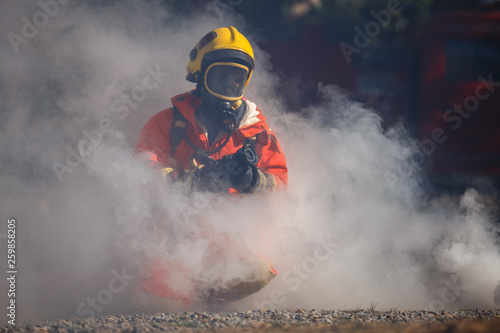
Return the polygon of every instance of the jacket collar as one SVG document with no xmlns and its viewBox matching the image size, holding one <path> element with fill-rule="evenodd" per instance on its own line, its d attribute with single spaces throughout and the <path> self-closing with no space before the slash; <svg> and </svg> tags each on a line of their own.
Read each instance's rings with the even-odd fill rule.
<svg viewBox="0 0 500 333">
<path fill-rule="evenodd" d="M 194 129 L 198 130 L 195 118 L 195 112 L 202 103 L 202 99 L 198 97 L 194 94 L 194 90 L 171 97 L 172 104 L 178 109 L 188 122 L 190 122 Z M 240 123 L 240 126 L 235 131 L 235 133 L 241 132 L 245 135 L 250 134 L 254 135 L 253 133 L 257 128 L 261 128 L 263 126 L 255 126 L 259 123 L 262 123 L 266 118 L 256 106 L 256 104 L 243 98 L 243 102 L 247 104 L 247 109 Z"/>
</svg>

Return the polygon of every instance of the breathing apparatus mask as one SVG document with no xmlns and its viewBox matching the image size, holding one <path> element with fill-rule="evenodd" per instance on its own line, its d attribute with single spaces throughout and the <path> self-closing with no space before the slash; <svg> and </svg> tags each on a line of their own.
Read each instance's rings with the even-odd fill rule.
<svg viewBox="0 0 500 333">
<path fill-rule="evenodd" d="M 214 118 L 223 128 L 227 132 L 232 131 L 236 126 L 238 115 L 235 113 L 242 104 L 241 98 L 243 97 L 246 85 L 249 79 L 249 70 L 247 66 L 232 62 L 217 62 L 212 64 L 206 69 L 204 77 L 203 99 L 206 105 L 213 113 Z"/>
</svg>

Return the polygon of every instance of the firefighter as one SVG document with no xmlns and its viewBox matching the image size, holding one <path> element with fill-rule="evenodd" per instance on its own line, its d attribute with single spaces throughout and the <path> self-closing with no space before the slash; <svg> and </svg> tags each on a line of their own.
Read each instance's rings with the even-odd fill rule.
<svg viewBox="0 0 500 333">
<path fill-rule="evenodd" d="M 254 69 L 254 60 L 253 51 L 247 39 L 233 27 L 224 27 L 212 31 L 203 37 L 190 53 L 186 79 L 196 84 L 196 89 L 171 98 L 173 106 L 153 116 L 142 129 L 136 148 L 137 153 L 148 160 L 153 167 L 162 175 L 193 189 L 215 192 L 225 192 L 254 193 L 275 190 L 287 183 L 287 171 L 286 162 L 275 135 L 265 122 L 265 118 L 255 104 L 243 98 L 244 93 Z M 225 156 L 232 155 L 246 143 L 255 147 L 259 161 L 254 165 L 242 165 L 239 172 L 228 177 L 221 177 L 228 165 L 206 168 L 192 157 L 198 152 L 205 153 L 215 160 L 219 160 Z"/>
<path fill-rule="evenodd" d="M 276 190 L 287 185 L 287 169 L 285 157 L 275 135 L 266 123 L 265 118 L 255 104 L 242 97 L 254 71 L 254 55 L 250 43 L 236 28 L 229 26 L 212 30 L 202 38 L 190 52 L 186 79 L 196 84 L 196 89 L 170 98 L 173 106 L 156 114 L 142 128 L 135 153 L 150 164 L 160 176 L 188 191 L 227 193 L 239 193 L 243 195 L 252 195 Z M 167 281 L 183 270 L 182 263 L 170 263 L 149 269 L 139 280 L 135 295 L 136 304 L 143 310 L 154 311 L 185 311 L 192 301 L 190 289 L 194 287 L 188 282 L 182 292 L 174 292 Z M 252 258 L 250 263 L 261 278 L 253 285 L 236 286 L 225 295 L 230 300 L 239 299 L 264 287 L 276 273 L 270 265 L 269 261 L 261 258 Z"/>
</svg>

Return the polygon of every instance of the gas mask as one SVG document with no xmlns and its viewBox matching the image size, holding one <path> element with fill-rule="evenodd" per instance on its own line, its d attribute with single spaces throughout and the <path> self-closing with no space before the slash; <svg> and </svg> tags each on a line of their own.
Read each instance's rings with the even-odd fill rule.
<svg viewBox="0 0 500 333">
<path fill-rule="evenodd" d="M 245 66 L 237 63 L 225 62 L 217 62 L 212 64 L 207 68 L 205 76 L 205 86 L 208 92 L 212 95 L 228 101 L 235 101 L 242 98 L 249 79 L 249 69 Z"/>
<path fill-rule="evenodd" d="M 206 104 L 213 113 L 213 116 L 222 127 L 224 131 L 229 132 L 235 128 L 237 120 L 236 110 L 241 106 L 244 92 L 249 79 L 249 71 L 248 67 L 237 63 L 225 62 L 217 62 L 212 64 L 207 68 L 204 82 L 205 92 L 203 98 Z"/>
</svg>

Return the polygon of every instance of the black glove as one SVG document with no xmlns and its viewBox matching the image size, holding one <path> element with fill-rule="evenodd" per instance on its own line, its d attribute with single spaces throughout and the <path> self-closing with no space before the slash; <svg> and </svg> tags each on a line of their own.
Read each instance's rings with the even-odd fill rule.
<svg viewBox="0 0 500 333">
<path fill-rule="evenodd" d="M 213 192 L 217 193 L 228 192 L 230 187 L 237 190 L 241 193 L 252 193 L 254 185 L 256 185 L 260 175 L 257 168 L 254 166 L 258 160 L 257 153 L 254 147 L 248 144 L 246 144 L 234 154 L 225 156 L 219 160 L 214 160 L 205 153 L 200 151 L 195 151 L 193 157 L 205 167 L 193 170 L 193 176 L 187 178 L 192 179 L 193 188 L 197 190 Z"/>
<path fill-rule="evenodd" d="M 252 145 L 246 144 L 234 154 L 225 156 L 219 160 L 214 160 L 202 152 L 196 151 L 193 156 L 198 162 L 204 165 L 191 170 L 185 170 L 181 172 L 174 178 L 182 184 L 186 184 L 189 188 L 200 191 L 206 191 L 216 193 L 227 193 L 231 187 L 241 193 L 253 193 L 257 191 L 263 191 L 267 189 L 267 175 L 260 170 L 255 165 L 258 161 L 257 153 Z M 269 184 L 274 187 L 275 182 L 271 181 Z"/>
<path fill-rule="evenodd" d="M 237 160 L 228 158 L 217 161 L 217 164 L 210 166 L 205 166 L 190 170 L 185 170 L 180 173 L 178 178 L 181 184 L 185 184 L 192 189 L 197 191 L 217 193 L 227 193 L 230 188 L 236 189 L 241 193 L 252 193 L 259 182 L 260 174 L 257 167 L 246 164 L 240 164 Z"/>
<path fill-rule="evenodd" d="M 235 158 L 232 158 L 225 163 L 225 170 L 229 176 L 229 186 L 237 190 L 241 193 L 252 193 L 255 187 L 258 182 L 260 175 L 258 171 L 258 168 L 253 165 L 250 165 Z"/>
<path fill-rule="evenodd" d="M 169 167 L 160 170 L 160 174 L 164 179 L 169 178 L 176 183 L 189 190 L 206 191 L 216 193 L 226 193 L 229 191 L 230 177 L 223 169 L 212 166 L 203 166 L 203 165 L 193 169 L 189 169 L 177 171 Z"/>
<path fill-rule="evenodd" d="M 220 164 L 215 166 L 205 166 L 198 168 L 193 171 L 192 182 L 192 189 L 199 191 L 203 191 L 215 193 L 226 193 L 229 191 L 230 183 L 230 176 Z"/>
</svg>

